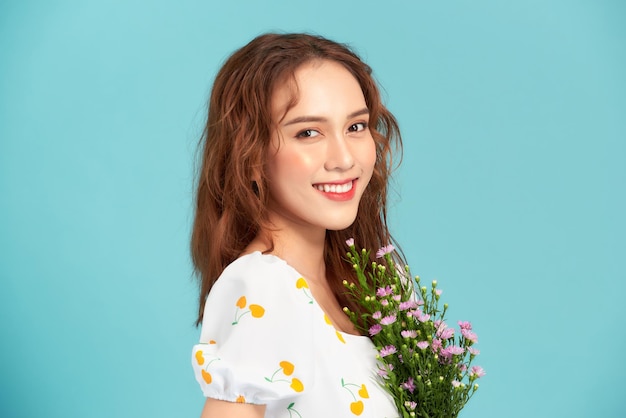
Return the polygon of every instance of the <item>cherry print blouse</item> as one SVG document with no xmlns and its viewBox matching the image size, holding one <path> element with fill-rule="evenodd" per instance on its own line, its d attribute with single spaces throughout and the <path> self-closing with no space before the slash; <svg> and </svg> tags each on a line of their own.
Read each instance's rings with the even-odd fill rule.
<svg viewBox="0 0 626 418">
<path fill-rule="evenodd" d="M 236 260 L 226 268 L 211 290 L 206 302 L 200 341 L 193 349 L 192 362 L 196 378 L 205 396 L 222 400 L 266 405 L 265 417 L 281 418 L 356 417 L 381 418 L 398 416 L 392 400 L 376 381 L 376 352 L 368 337 L 350 335 L 337 331 L 312 296 L 305 278 L 283 260 L 275 256 L 254 252 Z"/>
</svg>

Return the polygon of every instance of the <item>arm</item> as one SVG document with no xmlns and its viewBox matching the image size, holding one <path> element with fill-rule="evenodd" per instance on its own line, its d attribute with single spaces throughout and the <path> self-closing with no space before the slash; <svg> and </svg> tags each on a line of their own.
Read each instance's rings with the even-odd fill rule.
<svg viewBox="0 0 626 418">
<path fill-rule="evenodd" d="M 211 398 L 207 398 L 200 418 L 263 418 L 265 413 L 266 405 L 261 405 L 229 402 Z"/>
</svg>

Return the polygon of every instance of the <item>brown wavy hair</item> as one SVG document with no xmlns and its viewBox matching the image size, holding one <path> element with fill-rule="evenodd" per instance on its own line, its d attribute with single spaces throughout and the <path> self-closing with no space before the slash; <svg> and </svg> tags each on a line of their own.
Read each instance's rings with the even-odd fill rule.
<svg viewBox="0 0 626 418">
<path fill-rule="evenodd" d="M 392 154 L 401 155 L 402 146 L 398 125 L 394 117 L 382 104 L 379 90 L 373 78 L 371 69 L 349 47 L 318 36 L 307 34 L 264 34 L 254 39 L 227 59 L 215 79 L 208 106 L 208 119 L 200 141 L 201 165 L 198 174 L 195 213 L 191 241 L 192 260 L 200 283 L 199 307 L 197 325 L 202 321 L 205 299 L 214 283 L 227 265 L 234 261 L 257 235 L 262 234 L 271 242 L 268 214 L 268 186 L 265 179 L 266 157 L 275 125 L 271 112 L 272 94 L 278 86 L 294 77 L 295 71 L 304 64 L 314 60 L 330 60 L 341 64 L 353 75 L 361 86 L 370 115 L 369 125 L 376 145 L 376 161 L 372 178 L 362 197 L 355 222 L 348 228 L 338 231 L 327 231 L 324 254 L 328 281 L 340 305 L 357 310 L 344 293 L 343 280 L 356 281 L 352 266 L 345 261 L 346 239 L 353 237 L 358 246 L 374 250 L 393 241 L 387 226 L 387 212 L 386 207 L 389 175 L 392 169 Z M 294 91 L 292 106 L 298 101 Z"/>
</svg>

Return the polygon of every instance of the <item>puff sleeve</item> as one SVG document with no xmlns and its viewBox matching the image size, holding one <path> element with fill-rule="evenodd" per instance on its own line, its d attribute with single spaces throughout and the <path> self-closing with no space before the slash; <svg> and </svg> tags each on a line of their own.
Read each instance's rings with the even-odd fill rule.
<svg viewBox="0 0 626 418">
<path fill-rule="evenodd" d="M 258 404 L 268 404 L 282 400 L 288 402 L 305 393 L 313 384 L 312 356 L 313 352 L 312 319 L 312 302 L 306 282 L 283 261 L 275 257 L 254 253 L 242 257 L 228 266 L 213 287 L 206 301 L 200 343 L 193 347 L 192 362 L 196 378 L 205 396 L 222 400 Z"/>
</svg>

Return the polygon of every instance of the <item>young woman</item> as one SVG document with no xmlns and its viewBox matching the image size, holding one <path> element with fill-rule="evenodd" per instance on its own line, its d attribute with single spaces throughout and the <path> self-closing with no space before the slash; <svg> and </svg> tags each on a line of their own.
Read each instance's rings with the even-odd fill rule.
<svg viewBox="0 0 626 418">
<path fill-rule="evenodd" d="M 347 238 L 354 238 L 358 246 L 375 249 L 392 242 L 386 223 L 387 182 L 391 167 L 391 150 L 402 148 L 397 125 L 391 113 L 383 106 L 369 67 L 345 46 L 320 37 L 303 34 L 263 34 L 230 56 L 216 77 L 209 104 L 208 120 L 203 136 L 203 157 L 197 185 L 197 202 L 192 239 L 192 257 L 201 281 L 199 318 L 202 328 L 200 343 L 193 348 L 192 362 L 197 379 L 207 399 L 201 417 L 397 417 L 393 402 L 376 381 L 376 352 L 368 337 L 359 335 L 341 308 L 353 307 L 344 292 L 343 280 L 356 281 L 351 266 L 345 260 Z"/>
</svg>

